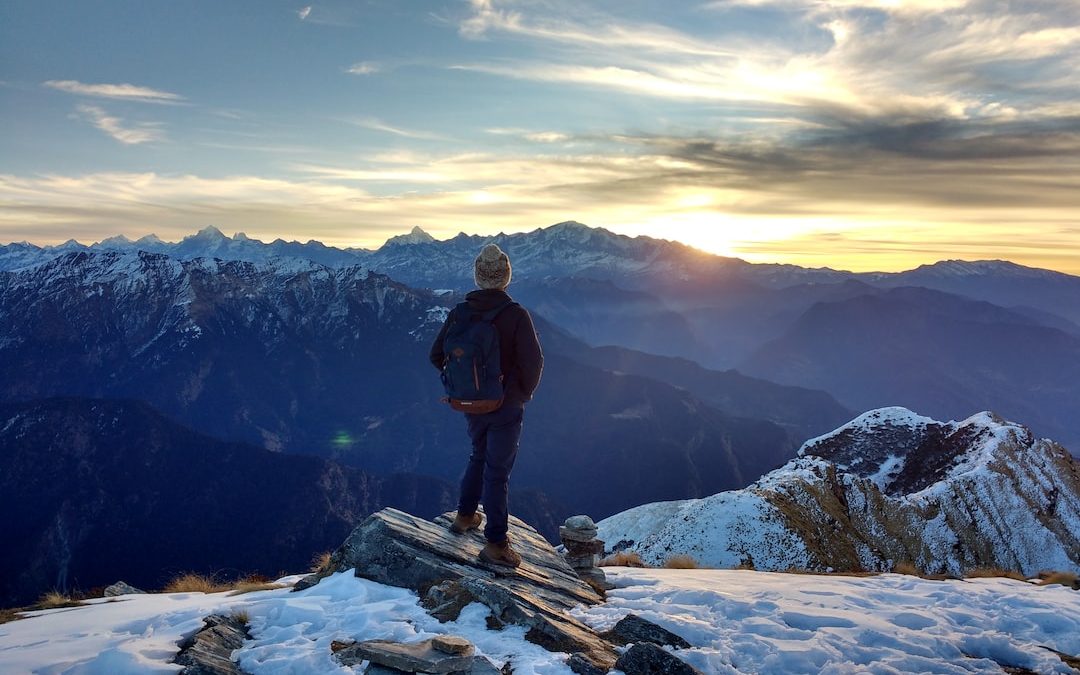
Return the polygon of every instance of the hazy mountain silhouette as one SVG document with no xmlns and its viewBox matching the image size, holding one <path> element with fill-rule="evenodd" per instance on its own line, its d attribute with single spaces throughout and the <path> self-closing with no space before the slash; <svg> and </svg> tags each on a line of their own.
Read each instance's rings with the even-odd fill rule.
<svg viewBox="0 0 1080 675">
<path fill-rule="evenodd" d="M 1075 402 L 1080 401 L 1080 338 L 1038 323 L 1029 317 L 989 304 L 921 288 L 900 288 L 880 294 L 863 296 L 839 302 L 817 304 L 809 310 L 780 338 L 767 344 L 740 366 L 743 371 L 781 383 L 824 389 L 835 394 L 841 402 L 858 410 L 897 404 L 940 418 L 963 419 L 974 411 L 992 409 L 1010 418 L 1023 420 L 1037 433 L 1057 438 L 1074 452 L 1080 451 L 1080 419 Z"/>
</svg>

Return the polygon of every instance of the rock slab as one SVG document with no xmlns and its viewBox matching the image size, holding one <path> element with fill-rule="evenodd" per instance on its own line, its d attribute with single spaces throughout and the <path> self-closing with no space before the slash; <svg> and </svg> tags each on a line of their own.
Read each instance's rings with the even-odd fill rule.
<svg viewBox="0 0 1080 675">
<path fill-rule="evenodd" d="M 352 644 L 334 653 L 336 657 L 345 666 L 354 666 L 366 660 L 374 664 L 401 671 L 442 674 L 454 673 L 471 670 L 474 660 L 473 647 L 469 643 L 467 653 L 453 655 L 437 650 L 430 640 L 414 643 L 402 643 L 380 640 L 371 640 Z"/>
<path fill-rule="evenodd" d="M 242 646 L 244 641 L 250 638 L 246 625 L 235 617 L 214 614 L 204 618 L 204 627 L 192 636 L 180 643 L 181 650 L 173 662 L 183 666 L 182 675 L 240 675 L 244 673 L 231 658 L 232 652 Z"/>
<path fill-rule="evenodd" d="M 627 675 L 704 675 L 701 671 L 688 664 L 655 644 L 647 643 L 640 643 L 634 645 L 623 654 L 619 658 L 615 665 L 616 669 L 623 671 Z"/>
<path fill-rule="evenodd" d="M 582 654 L 583 660 L 607 671 L 614 665 L 616 657 L 613 647 L 588 626 L 570 616 L 569 611 L 579 604 L 594 605 L 602 601 L 600 595 L 579 576 L 538 532 L 517 518 L 509 518 L 509 538 L 524 561 L 519 568 L 513 569 L 482 563 L 476 558 L 486 542 L 477 530 L 458 536 L 448 530 L 454 514 L 444 514 L 432 522 L 389 507 L 374 514 L 357 526 L 340 548 L 332 554 L 326 574 L 354 569 L 357 576 L 390 585 L 412 589 L 425 598 L 434 587 L 446 606 L 440 618 L 452 616 L 470 596 L 489 607 L 496 621 L 527 627 L 526 639 L 553 651 Z"/>
<path fill-rule="evenodd" d="M 601 634 L 605 638 L 617 644 L 624 645 L 634 643 L 649 643 L 661 646 L 670 646 L 682 649 L 691 647 L 690 643 L 678 635 L 656 624 L 631 614 L 622 619 L 611 629 Z"/>
<path fill-rule="evenodd" d="M 469 655 L 473 654 L 475 650 L 471 642 L 464 638 L 458 636 L 446 635 L 432 638 L 431 643 L 434 649 L 446 654 L 457 655 Z"/>
</svg>

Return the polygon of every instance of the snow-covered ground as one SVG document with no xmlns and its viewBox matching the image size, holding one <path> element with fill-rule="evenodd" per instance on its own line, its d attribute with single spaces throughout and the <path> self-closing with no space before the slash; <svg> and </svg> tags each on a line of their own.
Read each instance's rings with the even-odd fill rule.
<svg viewBox="0 0 1080 675">
<path fill-rule="evenodd" d="M 607 569 L 617 587 L 603 606 L 575 610 L 577 618 L 604 630 L 630 611 L 680 634 L 695 646 L 678 654 L 705 673 L 1001 673 L 1001 664 L 1024 667 L 1039 673 L 1073 673 L 1045 646 L 1073 655 L 1080 653 L 1080 593 L 1060 586 L 1043 587 L 1005 579 L 932 581 L 892 574 L 866 578 L 799 575 L 730 570 Z M 203 615 L 244 610 L 250 617 L 254 639 L 234 655 L 250 673 L 350 673 L 330 657 L 330 641 L 349 639 L 419 640 L 441 632 L 464 635 L 498 665 L 510 659 L 516 674 L 570 675 L 562 658 L 524 640 L 524 630 L 513 626 L 497 632 L 485 629 L 486 608 L 476 604 L 465 609 L 457 622 L 440 624 L 420 609 L 416 594 L 339 573 L 314 587 L 294 594 L 285 589 L 239 595 L 186 593 L 137 596 L 91 601 L 91 606 L 35 612 L 32 618 L 0 625 L 0 673 L 87 673 L 116 674 L 178 671 L 167 662 L 176 654 L 176 642 L 200 628 Z"/>
</svg>

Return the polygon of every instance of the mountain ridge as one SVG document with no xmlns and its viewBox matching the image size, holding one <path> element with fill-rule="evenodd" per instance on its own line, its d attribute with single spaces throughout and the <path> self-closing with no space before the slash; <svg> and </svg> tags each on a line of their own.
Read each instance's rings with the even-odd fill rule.
<svg viewBox="0 0 1080 675">
<path fill-rule="evenodd" d="M 689 554 L 705 565 L 721 567 L 744 565 L 763 570 L 886 571 L 905 561 L 925 572 L 960 575 L 969 570 L 986 567 L 1019 570 L 1030 576 L 1043 569 L 1080 570 L 1080 465 L 1058 443 L 1036 438 L 1027 428 L 985 411 L 961 421 L 944 423 L 895 407 L 869 411 L 834 431 L 804 443 L 798 457 L 744 489 L 717 494 L 704 499 L 643 505 L 599 522 L 600 536 L 615 550 L 634 550 L 654 564 L 673 554 Z"/>
</svg>

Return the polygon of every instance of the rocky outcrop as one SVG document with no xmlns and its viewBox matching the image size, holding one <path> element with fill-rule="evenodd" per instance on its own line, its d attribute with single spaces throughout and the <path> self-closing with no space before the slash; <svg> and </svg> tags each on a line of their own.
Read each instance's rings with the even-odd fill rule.
<svg viewBox="0 0 1080 675">
<path fill-rule="evenodd" d="M 579 578 L 562 557 L 531 527 L 511 516 L 509 536 L 524 562 L 517 570 L 483 563 L 477 557 L 485 542 L 479 531 L 457 536 L 448 531 L 452 513 L 428 521 L 394 509 L 384 509 L 362 522 L 334 554 L 324 574 L 355 569 L 355 575 L 382 583 L 416 590 L 432 613 L 443 620 L 453 619 L 464 605 L 479 601 L 491 609 L 490 625 L 495 628 L 508 623 L 526 627 L 526 639 L 550 650 L 577 654 L 577 662 L 605 673 L 614 666 L 616 656 L 613 645 L 601 638 L 593 629 L 569 615 L 577 605 L 594 605 L 603 601 L 595 590 Z"/>
<path fill-rule="evenodd" d="M 910 562 L 923 572 L 959 575 L 976 568 L 1004 568 L 1032 575 L 1044 569 L 1080 570 L 1080 464 L 1057 442 L 1036 438 L 1027 428 L 984 412 L 960 422 L 938 422 L 901 408 L 887 408 L 868 412 L 831 433 L 805 443 L 799 457 L 742 490 L 721 493 L 705 499 L 644 505 L 600 522 L 600 535 L 617 550 L 636 550 L 646 562 L 658 563 L 674 553 L 690 554 L 702 564 L 717 567 L 751 565 L 761 570 L 806 569 L 824 571 L 889 571 L 899 562 Z"/>
<path fill-rule="evenodd" d="M 250 639 L 246 624 L 240 618 L 215 614 L 204 618 L 204 627 L 192 636 L 180 644 L 181 650 L 173 662 L 183 666 L 182 675 L 243 675 L 243 672 L 231 658 L 232 652 L 241 647 L 245 639 Z"/>
<path fill-rule="evenodd" d="M 132 586 L 121 580 L 106 587 L 103 592 L 103 597 L 115 597 L 123 595 L 140 594 L 145 594 L 146 592 Z"/>
</svg>

